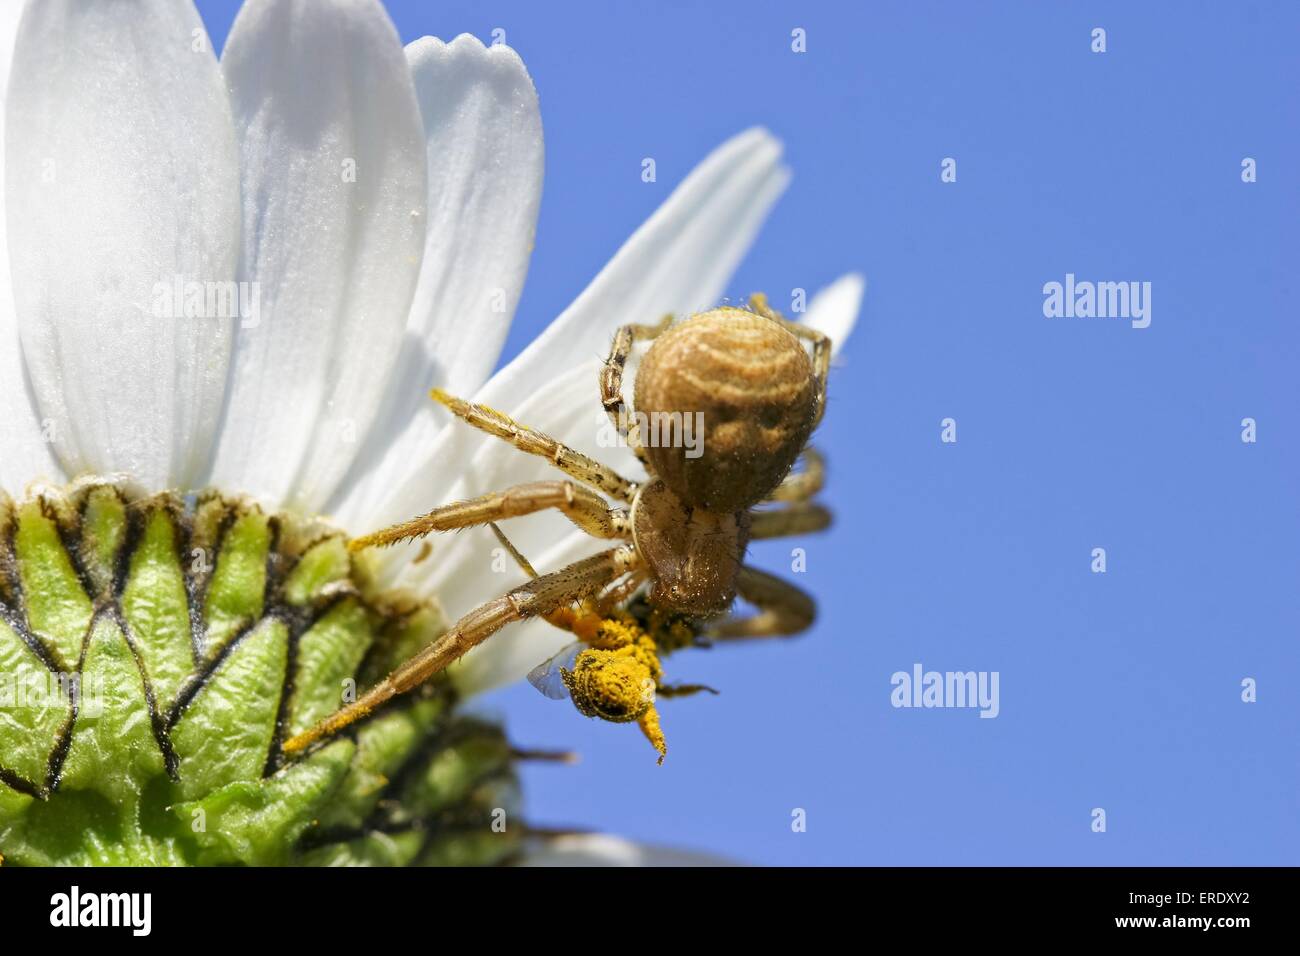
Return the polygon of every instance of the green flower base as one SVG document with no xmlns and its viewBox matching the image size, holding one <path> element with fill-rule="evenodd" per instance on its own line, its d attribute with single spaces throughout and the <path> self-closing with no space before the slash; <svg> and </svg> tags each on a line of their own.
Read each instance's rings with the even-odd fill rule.
<svg viewBox="0 0 1300 956">
<path fill-rule="evenodd" d="M 457 714 L 451 684 L 436 680 L 298 760 L 284 757 L 281 741 L 317 722 L 442 632 L 442 617 L 429 602 L 376 592 L 364 562 L 349 555 L 341 533 L 211 493 L 186 501 L 172 495 L 134 497 L 111 485 L 82 483 L 61 494 L 47 493 L 16 505 L 0 493 L 0 852 L 6 865 L 353 865 L 486 864 L 506 861 L 519 852 L 518 789 L 509 746 L 498 727 Z"/>
</svg>

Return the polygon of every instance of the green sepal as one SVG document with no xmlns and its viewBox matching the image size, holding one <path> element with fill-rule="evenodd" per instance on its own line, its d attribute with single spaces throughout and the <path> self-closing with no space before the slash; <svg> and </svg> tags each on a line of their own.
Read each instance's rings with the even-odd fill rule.
<svg viewBox="0 0 1300 956">
<path fill-rule="evenodd" d="M 271 531 L 268 518 L 257 509 L 238 515 L 224 535 L 207 590 L 204 612 L 205 636 L 203 651 L 209 659 L 216 656 L 235 635 L 246 629 L 260 618 L 263 611 L 266 586 L 267 560 L 271 543 Z"/>
<path fill-rule="evenodd" d="M 46 513 L 44 501 L 37 499 L 20 506 L 14 548 L 30 628 L 49 650 L 62 671 L 71 673 L 76 671 L 85 634 L 93 612 L 92 603 L 82 586 L 68 552 L 64 547 L 55 518 Z"/>
<path fill-rule="evenodd" d="M 98 486 L 88 493 L 82 515 L 82 539 L 80 553 L 83 564 L 94 589 L 93 597 L 98 600 L 109 595 L 113 587 L 117 570 L 117 560 L 127 536 L 126 505 L 118 490 L 110 486 Z"/>
<path fill-rule="evenodd" d="M 427 834 L 419 828 L 395 833 L 373 832 L 349 841 L 322 846 L 304 853 L 301 861 L 303 865 L 317 867 L 343 867 L 408 866 L 420 854 L 427 839 Z"/>
<path fill-rule="evenodd" d="M 71 717 L 72 699 L 68 676 L 51 673 L 35 652 L 6 621 L 0 619 L 0 721 L 0 767 L 38 785 L 44 787 L 51 756 L 60 730 Z"/>
<path fill-rule="evenodd" d="M 361 829 L 387 791 L 393 776 L 402 768 L 422 741 L 429 739 L 443 723 L 449 704 L 445 697 L 419 701 L 404 710 L 395 710 L 377 716 L 357 731 L 357 751 L 349 774 L 328 807 L 321 813 L 322 829 Z"/>
<path fill-rule="evenodd" d="M 351 700 L 356 698 L 355 674 L 373 640 L 374 615 L 356 599 L 346 598 L 337 603 L 299 638 L 297 653 L 297 668 L 288 728 L 291 735 L 304 731 L 331 714 L 344 702 L 345 691 L 351 691 Z"/>
<path fill-rule="evenodd" d="M 331 586 L 347 582 L 351 571 L 351 558 L 344 539 L 335 534 L 310 547 L 303 555 L 286 580 L 283 590 L 286 602 L 295 606 L 304 606 L 316 599 Z"/>
<path fill-rule="evenodd" d="M 265 780 L 236 782 L 220 788 L 201 799 L 179 804 L 171 808 L 176 819 L 189 826 L 200 849 L 196 863 L 204 866 L 236 859 L 253 866 L 279 865 L 289 862 L 299 837 L 315 823 L 315 815 L 346 773 L 356 746 L 349 740 L 338 740 L 306 759 L 290 765 Z"/>
<path fill-rule="evenodd" d="M 494 726 L 463 720 L 455 733 L 443 741 L 446 745 L 429 753 L 407 774 L 399 792 L 398 807 L 393 818 L 399 821 L 428 816 L 443 812 L 466 799 L 482 780 L 508 768 L 511 758 L 509 743 Z"/>
<path fill-rule="evenodd" d="M 71 743 L 58 780 L 60 788 L 67 791 L 98 791 L 116 807 L 128 827 L 138 816 L 140 795 L 149 780 L 164 774 L 164 760 L 155 735 L 145 684 L 121 628 L 110 614 L 99 614 L 92 628 L 81 675 L 77 715 L 72 731 Z"/>
<path fill-rule="evenodd" d="M 170 735 L 178 759 L 183 798 L 191 800 L 216 788 L 239 781 L 255 781 L 262 776 L 272 742 L 287 663 L 288 631 L 283 621 L 266 619 L 235 644 L 191 701 L 186 706 Z"/>
<path fill-rule="evenodd" d="M 123 612 L 161 712 L 170 711 L 182 683 L 195 669 L 193 638 L 186 587 L 177 547 L 177 531 L 170 509 L 159 507 L 144 516 L 142 537 L 130 561 L 126 585 L 121 600 Z"/>
</svg>

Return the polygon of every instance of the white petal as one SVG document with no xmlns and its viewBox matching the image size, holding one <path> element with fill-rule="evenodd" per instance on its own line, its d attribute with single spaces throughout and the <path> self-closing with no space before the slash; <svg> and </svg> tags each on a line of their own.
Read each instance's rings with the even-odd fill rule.
<svg viewBox="0 0 1300 956">
<path fill-rule="evenodd" d="M 640 468 L 627 449 L 600 447 L 605 421 L 599 400 L 598 371 L 615 329 L 626 321 L 651 321 L 667 312 L 684 314 L 713 305 L 789 177 L 779 163 L 780 145 L 766 133 L 756 129 L 735 138 L 716 150 L 636 233 L 577 301 L 513 362 L 492 378 L 474 399 L 496 407 L 635 478 Z M 410 475 L 371 523 L 376 527 L 418 514 L 437 504 L 504 488 L 523 481 L 563 476 L 544 462 L 456 422 L 413 465 Z M 385 553 L 404 584 L 435 595 L 455 618 L 522 579 L 512 569 L 506 574 L 491 574 L 495 539 L 484 528 L 435 539 L 433 557 L 417 565 L 410 563 L 411 548 L 395 548 Z M 534 624 L 512 627 L 513 634 L 499 634 L 457 664 L 464 687 L 475 690 L 517 679 L 562 642 L 563 633 Z M 513 521 L 504 529 L 519 549 L 543 572 L 557 569 L 549 550 L 571 538 L 572 526 L 558 515 L 542 514 Z M 586 554 L 613 544 L 587 539 Z M 528 644 L 537 641 L 539 654 L 532 658 Z"/>
<path fill-rule="evenodd" d="M 779 165 L 781 145 L 762 129 L 753 129 L 734 137 L 707 157 L 625 244 L 580 297 L 531 344 L 485 386 L 481 399 L 490 404 L 533 393 L 579 356 L 604 358 L 616 328 L 630 322 L 653 322 L 666 313 L 684 315 L 714 306 L 738 263 L 752 243 L 769 209 L 788 183 L 788 172 Z"/>
<path fill-rule="evenodd" d="M 536 92 L 519 55 L 502 44 L 486 47 L 473 36 L 463 35 L 448 44 L 428 36 L 406 47 L 422 116 L 428 161 L 428 223 L 423 262 L 407 325 L 403 353 L 388 382 L 386 398 L 354 467 L 335 515 L 346 524 L 373 512 L 414 457 L 426 451 L 451 417 L 427 397 L 433 385 L 461 395 L 473 395 L 488 378 L 496 364 L 524 284 L 533 243 L 541 195 L 543 166 L 542 128 Z"/>
<path fill-rule="evenodd" d="M 244 241 L 240 278 L 258 284 L 261 315 L 237 329 L 230 390 L 213 483 L 272 501 L 313 511 L 325 502 L 348 468 L 374 418 L 399 349 L 422 254 L 426 202 L 424 138 L 409 70 L 396 32 L 377 0 L 248 0 L 234 24 L 223 57 L 241 155 Z"/>
<path fill-rule="evenodd" d="M 779 166 L 780 145 L 762 130 L 752 130 L 730 140 L 707 158 L 622 248 L 579 298 L 512 362 L 494 376 L 473 399 L 508 410 L 518 409 L 521 397 L 532 395 L 573 368 L 574 359 L 603 359 L 615 328 L 627 321 L 651 321 L 667 311 L 689 311 L 693 305 L 716 300 L 727 277 L 751 242 L 763 215 L 784 183 L 785 172 Z M 462 427 L 445 429 L 435 444 L 413 459 L 378 512 L 364 516 L 370 528 L 397 521 L 445 500 L 457 483 L 480 482 L 463 465 L 479 450 L 491 446 L 490 455 L 516 461 L 521 456 L 510 446 Z M 595 409 L 589 422 L 595 422 L 599 407 L 596 378 L 590 380 Z M 545 431 L 548 422 L 522 420 Z M 584 432 L 594 437 L 595 425 Z M 712 243 L 711 255 L 701 254 Z"/>
<path fill-rule="evenodd" d="M 786 183 L 788 174 L 779 164 L 781 145 L 763 130 L 754 129 L 734 137 L 707 157 L 624 245 L 580 297 L 531 344 L 474 395 L 474 400 L 509 410 L 573 367 L 574 359 L 603 359 L 615 330 L 625 322 L 651 322 L 667 312 L 685 313 L 714 304 L 742 255 L 748 250 L 764 217 Z M 508 445 L 461 427 L 444 430 L 436 443 L 411 460 L 377 513 L 364 515 L 362 531 L 401 520 L 446 499 L 456 482 L 473 479 L 462 465 L 475 450 L 492 444 L 493 454 L 518 459 L 520 454 Z M 594 405 L 600 409 L 595 377 L 591 384 Z M 545 431 L 547 422 L 522 420 Z"/>
<path fill-rule="evenodd" d="M 412 379 L 421 408 L 437 407 L 427 401 L 427 388 L 438 384 L 457 394 L 474 394 L 492 374 L 522 290 L 535 234 L 543 177 L 543 137 L 536 90 L 517 52 L 502 44 L 486 47 L 472 35 L 461 35 L 447 45 L 429 36 L 413 43 L 406 50 L 417 92 L 427 143 L 429 183 L 429 224 L 422 267 L 408 328 L 432 349 L 437 380 Z"/>
<path fill-rule="evenodd" d="M 531 867 L 729 867 L 739 865 L 732 861 L 702 853 L 638 844 L 606 834 L 573 834 L 532 841 L 519 865 Z"/>
<path fill-rule="evenodd" d="M 4 195 L 4 105 L 14 42 L 24 4 L 15 2 L 0 7 L 0 491 L 21 496 L 26 485 L 34 480 L 53 483 L 62 482 L 62 471 L 52 457 L 50 444 L 42 440 L 40 420 L 28 391 L 22 359 L 10 278 Z"/>
<path fill-rule="evenodd" d="M 225 385 L 231 324 L 220 318 L 187 317 L 159 296 L 180 282 L 227 283 L 233 278 L 239 241 L 237 165 L 233 132 L 222 80 L 197 14 L 189 0 L 125 0 L 112 4 L 43 0 L 28 7 L 16 44 L 7 104 L 7 220 L 15 302 L 30 380 L 43 417 L 51 422 L 56 452 L 68 474 L 122 472 L 149 488 L 190 484 L 200 475 L 211 448 Z"/>
<path fill-rule="evenodd" d="M 865 288 L 865 281 L 861 275 L 852 273 L 841 277 L 829 286 L 819 291 L 810 302 L 803 319 L 806 324 L 828 335 L 832 339 L 833 351 L 836 356 L 840 355 L 857 321 Z"/>
</svg>

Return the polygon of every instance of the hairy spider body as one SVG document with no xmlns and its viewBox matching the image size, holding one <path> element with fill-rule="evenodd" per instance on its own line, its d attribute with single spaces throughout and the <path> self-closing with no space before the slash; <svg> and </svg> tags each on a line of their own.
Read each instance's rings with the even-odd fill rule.
<svg viewBox="0 0 1300 956">
<path fill-rule="evenodd" d="M 789 473 L 814 428 L 818 383 L 807 352 L 796 337 L 777 321 L 742 309 L 725 307 L 699 314 L 670 328 L 655 339 L 642 361 L 635 383 L 634 404 L 638 412 L 654 415 L 692 414 L 703 417 L 702 454 L 692 457 L 682 442 L 644 447 L 649 467 L 686 506 L 720 514 L 743 511 L 767 496 Z"/>
<path fill-rule="evenodd" d="M 619 329 L 599 378 L 602 405 L 649 473 L 640 484 L 487 406 L 468 403 L 435 389 L 432 396 L 469 424 L 546 459 L 572 479 L 529 483 L 435 509 L 426 515 L 351 542 L 354 550 L 497 521 L 554 507 L 591 536 L 622 542 L 618 546 L 539 577 L 516 551 L 516 557 L 532 579 L 466 614 L 435 641 L 354 702 L 284 745 L 287 752 L 299 751 L 367 714 L 396 695 L 411 690 L 510 623 L 537 616 L 572 631 L 591 648 L 567 680 L 580 711 L 613 720 L 637 720 L 664 753 L 654 706 L 628 708 L 631 673 L 650 672 L 641 657 L 657 646 L 600 651 L 602 623 L 646 585 L 645 600 L 658 612 L 699 621 L 697 632 L 705 641 L 787 635 L 807 629 L 816 614 L 813 600 L 793 585 L 742 563 L 750 540 L 819 531 L 830 523 L 829 512 L 809 500 L 823 485 L 823 463 L 806 442 L 824 413 L 831 344 L 826 335 L 781 317 L 757 294 L 745 309 L 722 306 L 674 324 L 671 315 L 655 326 L 628 325 Z M 636 415 L 630 417 L 621 392 L 624 368 L 636 342 L 652 340 L 635 381 Z M 638 422 L 657 415 L 679 424 L 668 436 L 682 439 L 685 419 L 701 424 L 702 442 L 662 441 L 662 430 L 642 437 Z M 739 595 L 760 611 L 747 617 L 724 616 Z M 801 453 L 806 467 L 791 474 Z M 657 663 L 649 688 L 658 684 Z"/>
<path fill-rule="evenodd" d="M 737 592 L 737 581 L 749 539 L 750 517 L 748 511 L 720 513 L 689 507 L 661 478 L 640 487 L 632 504 L 631 515 L 634 545 L 649 574 L 650 586 L 648 597 L 652 604 L 673 612 L 705 617 L 724 612 L 732 605 Z"/>
</svg>

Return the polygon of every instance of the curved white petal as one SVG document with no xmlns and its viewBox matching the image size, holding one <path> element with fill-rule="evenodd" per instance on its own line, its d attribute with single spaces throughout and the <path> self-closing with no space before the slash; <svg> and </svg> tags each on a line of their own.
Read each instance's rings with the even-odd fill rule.
<svg viewBox="0 0 1300 956">
<path fill-rule="evenodd" d="M 123 0 L 111 4 L 45 0 L 29 5 L 16 40 L 6 111 L 6 182 L 8 237 L 15 302 L 30 382 L 64 468 L 69 474 L 123 472 L 147 488 L 192 484 L 200 474 L 211 449 L 225 385 L 231 323 L 218 317 L 188 315 L 170 296 L 177 282 L 227 283 L 233 278 L 239 242 L 237 159 L 223 80 L 190 0 Z"/>
<path fill-rule="evenodd" d="M 474 400 L 509 409 L 572 367 L 575 359 L 603 359 L 615 329 L 626 322 L 653 321 L 666 312 L 685 313 L 714 303 L 742 255 L 749 248 L 764 216 L 785 185 L 788 174 L 779 164 L 781 145 L 764 130 L 755 129 L 736 136 L 711 153 L 634 234 L 575 302 L 520 354 L 475 394 Z M 518 456 L 508 445 L 462 428 L 445 429 L 435 444 L 411 460 L 379 511 L 364 516 L 367 528 L 397 521 L 446 499 L 456 481 L 473 480 L 461 465 L 474 450 L 494 443 L 496 452 Z M 545 429 L 545 421 L 527 423 Z"/>
<path fill-rule="evenodd" d="M 487 47 L 470 35 L 461 35 L 448 44 L 428 36 L 406 47 L 423 121 L 428 162 L 428 223 L 422 267 L 410 311 L 402 354 L 387 384 L 387 395 L 334 513 L 341 522 L 354 524 L 373 511 L 414 457 L 426 452 L 451 417 L 427 398 L 433 385 L 461 395 L 472 395 L 484 384 L 497 362 L 525 280 L 534 238 L 543 180 L 543 138 L 537 95 L 522 60 L 511 48 L 499 44 Z"/>
<path fill-rule="evenodd" d="M 63 479 L 61 470 L 53 458 L 50 444 L 42 439 L 42 426 L 27 386 L 11 287 L 4 199 L 4 107 L 14 42 L 23 9 L 23 3 L 15 2 L 0 7 L 0 492 L 21 496 L 27 484 L 33 480 L 57 483 Z"/>
<path fill-rule="evenodd" d="M 572 834 L 531 841 L 519 865 L 530 867 L 730 867 L 740 865 L 733 861 L 701 853 L 639 844 L 607 834 Z"/>
<path fill-rule="evenodd" d="M 751 129 L 726 142 L 707 157 L 624 245 L 580 297 L 510 364 L 488 382 L 479 399 L 490 404 L 532 393 L 578 357 L 604 358 L 615 329 L 628 322 L 654 322 L 667 312 L 683 315 L 713 306 L 743 255 L 747 252 L 769 210 L 788 182 L 788 172 L 780 165 L 781 145 L 763 129 Z"/>
<path fill-rule="evenodd" d="M 865 281 L 860 274 L 852 273 L 843 276 L 817 293 L 811 301 L 803 318 L 804 323 L 828 335 L 832 339 L 833 353 L 838 356 L 847 342 L 857 321 L 865 288 Z"/>
<path fill-rule="evenodd" d="M 707 158 L 622 248 L 591 285 L 547 330 L 476 395 L 475 400 L 506 410 L 519 421 L 543 431 L 635 477 L 638 469 L 629 451 L 600 446 L 606 436 L 597 375 L 615 328 L 626 322 L 650 322 L 667 312 L 683 314 L 713 305 L 788 180 L 779 143 L 763 130 L 751 130 L 727 142 Z M 457 424 L 444 430 L 431 448 L 410 463 L 407 478 L 369 523 L 376 527 L 418 514 L 437 504 L 495 490 L 524 481 L 561 475 L 543 460 L 522 454 L 510 445 Z M 390 568 L 403 584 L 438 596 L 451 616 L 457 617 L 521 579 L 512 567 L 503 574 L 491 573 L 495 540 L 482 528 L 433 540 L 433 556 L 418 564 L 411 563 L 412 548 L 401 546 L 386 553 Z M 463 686 L 473 690 L 519 678 L 565 635 L 537 625 L 521 625 L 493 638 L 458 665 Z M 557 515 L 543 514 L 512 521 L 505 529 L 518 548 L 542 571 L 554 570 L 546 552 L 567 538 L 573 527 Z M 589 551 L 611 545 L 588 539 Z M 531 657 L 531 641 L 539 643 L 539 656 Z"/>
<path fill-rule="evenodd" d="M 373 420 L 399 350 L 422 253 L 426 204 L 425 142 L 407 61 L 393 26 L 376 0 L 248 0 L 232 28 L 222 61 L 241 150 L 244 244 L 239 278 L 255 284 L 261 310 L 237 329 L 226 412 L 213 477 L 216 485 L 303 509 L 319 509 L 346 472 Z"/>
<path fill-rule="evenodd" d="M 512 362 L 491 378 L 473 399 L 504 408 L 518 408 L 520 400 L 573 369 L 574 359 L 603 359 L 615 328 L 627 321 L 651 321 L 667 311 L 688 311 L 695 305 L 715 300 L 736 262 L 751 243 L 762 218 L 784 184 L 785 171 L 779 166 L 780 145 L 763 130 L 752 130 L 730 140 L 707 158 L 621 249 L 579 298 Z M 378 512 L 365 516 L 370 526 L 391 523 L 446 499 L 456 485 L 481 485 L 481 481 L 462 464 L 490 445 L 489 455 L 516 459 L 520 456 L 510 446 L 459 426 L 445 430 L 433 446 L 411 461 Z M 591 380 L 595 420 L 599 407 L 595 376 Z M 526 423 L 545 430 L 548 422 L 539 420 Z"/>
</svg>

